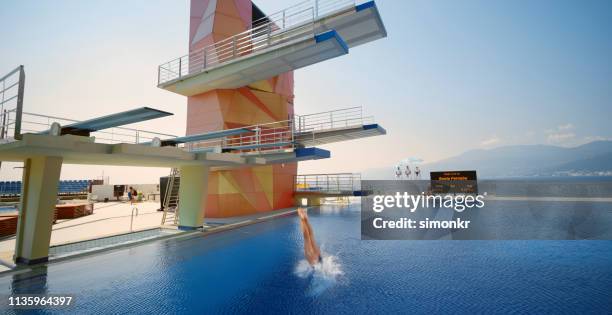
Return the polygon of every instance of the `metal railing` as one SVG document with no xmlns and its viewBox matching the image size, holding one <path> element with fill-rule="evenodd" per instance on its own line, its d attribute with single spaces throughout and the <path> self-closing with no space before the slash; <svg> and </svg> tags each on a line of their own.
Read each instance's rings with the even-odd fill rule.
<svg viewBox="0 0 612 315">
<path fill-rule="evenodd" d="M 158 67 L 158 86 L 191 75 L 200 73 L 213 67 L 263 50 L 267 48 L 291 41 L 314 35 L 315 25 L 315 20 L 321 17 L 329 15 L 355 5 L 355 0 L 308 0 L 253 22 L 251 29 L 191 52 L 184 56 L 175 59 L 163 64 Z"/>
<path fill-rule="evenodd" d="M 294 148 L 294 133 L 291 120 L 280 121 L 236 128 L 237 129 L 248 129 L 250 131 L 235 135 L 215 139 L 191 142 L 185 144 L 184 147 L 189 151 L 194 152 L 203 151 L 244 153 L 255 152 L 266 152 L 290 149 Z M 235 129 L 227 129 L 229 131 Z"/>
<path fill-rule="evenodd" d="M 362 106 L 353 107 L 305 115 L 295 115 L 294 118 L 296 133 L 301 133 L 325 130 L 330 130 L 355 126 L 360 126 L 374 122 L 374 116 L 364 116 Z"/>
<path fill-rule="evenodd" d="M 333 173 L 329 174 L 311 174 L 295 175 L 295 185 L 294 190 L 301 192 L 310 192 L 333 193 L 349 192 L 358 191 L 361 189 L 361 175 L 356 173 Z"/>
<path fill-rule="evenodd" d="M 24 66 L 19 66 L 7 74 L 0 78 L 0 143 L 10 141 L 7 139 L 18 137 L 21 131 L 20 128 L 21 116 L 23 104 L 25 77 Z"/>
<path fill-rule="evenodd" d="M 92 132 L 91 136 L 95 137 L 96 142 L 113 144 L 118 143 L 124 143 L 137 144 L 151 141 L 156 137 L 160 138 L 177 137 L 174 135 L 166 134 L 138 129 L 119 127 L 114 127 L 100 131 Z M 78 120 L 46 115 L 31 113 L 27 112 L 23 112 L 21 132 L 24 133 L 43 133 L 49 130 L 53 122 L 58 122 L 62 127 L 73 123 L 79 122 Z"/>
<path fill-rule="evenodd" d="M 13 141 L 15 132 L 15 127 L 17 120 L 17 108 L 7 109 L 0 108 L 0 143 L 4 143 Z"/>
<path fill-rule="evenodd" d="M 253 152 L 257 153 L 275 151 L 296 148 L 296 135 L 305 135 L 315 137 L 316 131 L 323 131 L 360 126 L 373 122 L 373 116 L 364 116 L 362 107 L 351 107 L 348 108 L 306 115 L 294 115 L 292 119 L 237 128 L 227 130 L 247 129 L 251 131 L 235 135 L 208 140 L 191 142 L 181 145 L 187 150 L 193 152 L 203 151 L 214 152 L 225 152 L 244 153 Z"/>
<path fill-rule="evenodd" d="M 313 9 L 315 20 L 338 12 L 351 6 L 355 6 L 355 0 L 306 0 L 274 13 L 268 15 L 252 22 L 252 26 L 255 27 L 265 24 L 271 21 L 277 21 L 279 25 L 284 27 L 286 18 L 304 9 Z"/>
</svg>

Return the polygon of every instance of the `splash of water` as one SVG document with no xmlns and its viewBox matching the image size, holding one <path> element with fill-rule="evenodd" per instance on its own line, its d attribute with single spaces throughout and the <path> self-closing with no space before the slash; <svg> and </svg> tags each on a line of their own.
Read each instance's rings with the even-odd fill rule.
<svg viewBox="0 0 612 315">
<path fill-rule="evenodd" d="M 299 262 L 295 269 L 295 274 L 301 278 L 308 278 L 310 282 L 307 295 L 312 296 L 317 296 L 337 283 L 339 277 L 344 274 L 342 270 L 342 267 L 336 256 L 321 252 L 322 261 L 312 266 L 304 259 Z"/>
</svg>

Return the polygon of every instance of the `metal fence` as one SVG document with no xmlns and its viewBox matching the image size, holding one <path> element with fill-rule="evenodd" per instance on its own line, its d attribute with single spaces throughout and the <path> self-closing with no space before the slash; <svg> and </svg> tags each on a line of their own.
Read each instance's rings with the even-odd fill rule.
<svg viewBox="0 0 612 315">
<path fill-rule="evenodd" d="M 289 7 L 254 21 L 252 24 L 254 28 L 261 25 L 274 21 L 285 29 L 285 21 L 297 12 L 308 9 L 312 9 L 313 11 L 314 18 L 317 19 L 328 16 L 352 6 L 355 6 L 355 0 L 306 0 L 293 5 Z"/>
<path fill-rule="evenodd" d="M 359 126 L 372 123 L 374 122 L 374 116 L 364 116 L 362 107 L 358 106 L 324 112 L 305 115 L 295 115 L 294 117 L 296 133 L 301 133 L 325 130 L 329 130 Z"/>
<path fill-rule="evenodd" d="M 338 193 L 358 191 L 361 190 L 361 175 L 354 173 L 334 173 L 330 174 L 311 174 L 295 175 L 295 191 L 304 192 Z"/>
<path fill-rule="evenodd" d="M 250 131 L 238 134 L 215 139 L 191 142 L 183 145 L 188 151 L 197 152 L 207 151 L 218 152 L 232 152 L 236 153 L 265 152 L 276 151 L 294 148 L 295 144 L 294 139 L 294 133 L 291 120 L 280 121 L 260 124 L 237 128 L 236 130 L 246 129 Z M 225 131 L 231 131 L 235 129 L 229 129 Z"/>
<path fill-rule="evenodd" d="M 24 66 L 19 66 L 1 78 L 0 79 L 0 143 L 19 138 L 21 131 L 21 119 L 23 104 L 25 77 Z"/>
<path fill-rule="evenodd" d="M 158 67 L 158 85 L 181 79 L 186 76 L 200 73 L 213 67 L 263 50 L 267 48 L 295 40 L 314 35 L 314 21 L 319 18 L 355 5 L 355 0 L 309 0 L 255 21 L 252 28 L 248 30 L 189 53 L 189 54 L 164 63 Z"/>
</svg>

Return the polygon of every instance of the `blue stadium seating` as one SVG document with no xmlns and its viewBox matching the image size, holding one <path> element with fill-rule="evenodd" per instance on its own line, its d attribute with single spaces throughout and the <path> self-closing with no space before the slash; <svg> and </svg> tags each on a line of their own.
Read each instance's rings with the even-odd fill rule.
<svg viewBox="0 0 612 315">
<path fill-rule="evenodd" d="M 59 182 L 58 189 L 58 195 L 66 195 L 79 194 L 86 193 L 91 182 L 91 180 L 63 180 Z M 0 181 L 0 196 L 16 196 L 20 195 L 21 191 L 21 181 Z"/>
</svg>

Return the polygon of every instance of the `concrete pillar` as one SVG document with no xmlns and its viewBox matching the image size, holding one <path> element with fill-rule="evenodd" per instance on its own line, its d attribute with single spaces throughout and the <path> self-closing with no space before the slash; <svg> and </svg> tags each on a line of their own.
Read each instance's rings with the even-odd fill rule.
<svg viewBox="0 0 612 315">
<path fill-rule="evenodd" d="M 179 229 L 190 230 L 203 226 L 204 212 L 206 204 L 208 188 L 209 167 L 201 165 L 180 166 L 180 173 L 179 202 Z"/>
<path fill-rule="evenodd" d="M 14 258 L 16 263 L 33 264 L 47 261 L 48 257 L 52 226 L 57 196 L 58 184 L 61 171 L 62 157 L 50 157 L 40 156 L 27 159 L 24 164 L 21 197 Z"/>
</svg>

